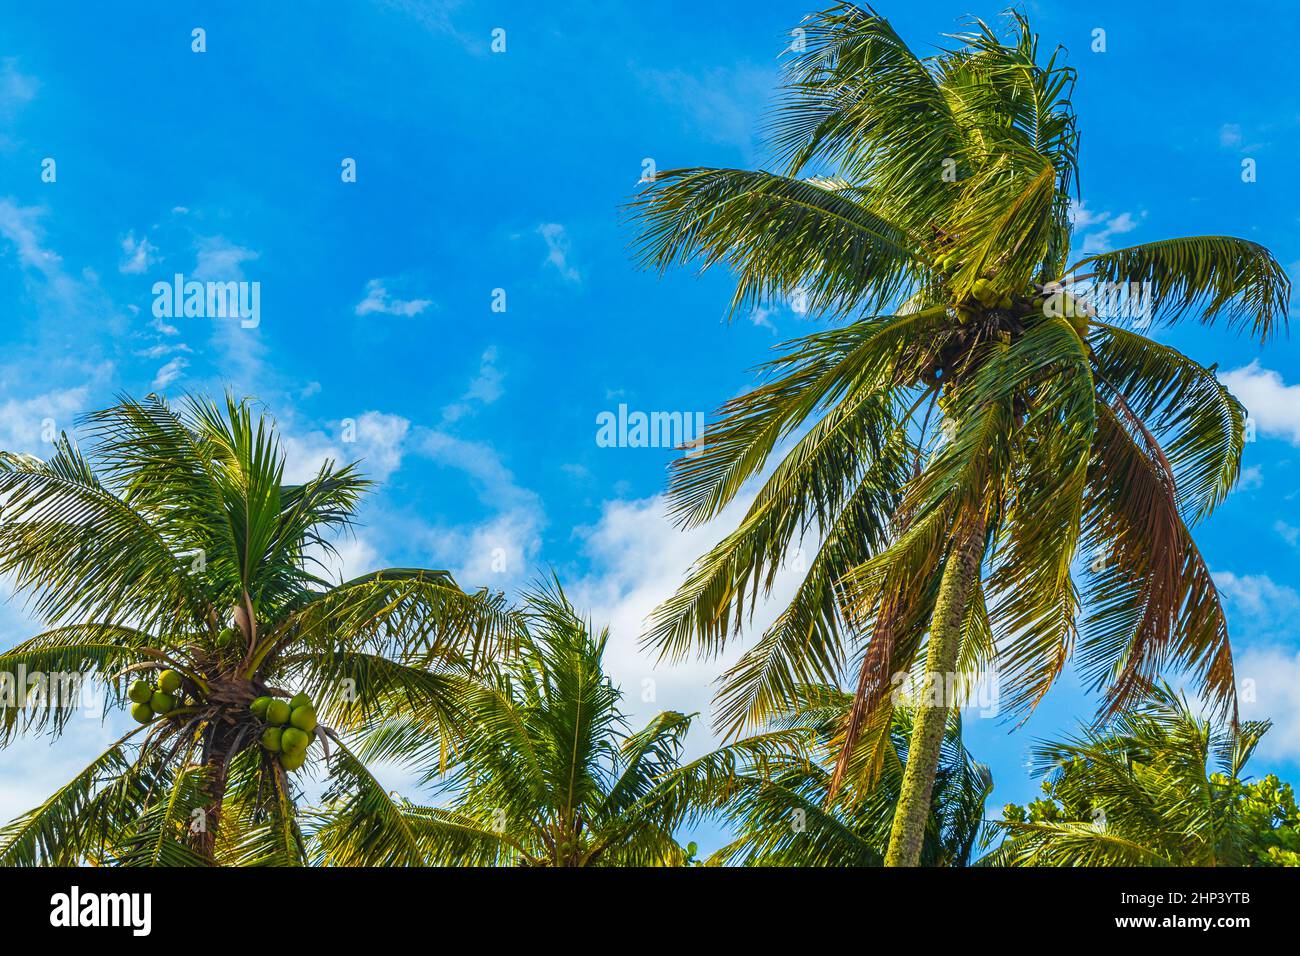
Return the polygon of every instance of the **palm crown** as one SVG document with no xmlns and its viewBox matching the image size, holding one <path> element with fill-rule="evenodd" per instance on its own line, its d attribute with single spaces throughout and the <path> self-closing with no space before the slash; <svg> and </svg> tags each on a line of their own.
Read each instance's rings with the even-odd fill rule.
<svg viewBox="0 0 1300 956">
<path fill-rule="evenodd" d="M 642 261 L 660 270 L 689 262 L 729 265 L 739 279 L 733 309 L 797 293 L 811 310 L 846 322 L 794 341 L 766 368 L 768 383 L 727 403 L 695 454 L 678 461 L 669 493 L 682 526 L 709 521 L 783 450 L 738 528 L 698 562 L 677 594 L 656 611 L 646 640 L 667 655 L 720 651 L 805 533 L 821 539 L 793 601 L 723 678 L 719 722 L 733 733 L 779 711 L 801 683 L 836 682 L 856 655 L 857 698 L 844 727 L 838 781 L 859 741 L 876 755 L 861 766 L 878 770 L 888 749 L 890 680 L 925 656 L 928 678 L 997 663 L 1009 712 L 1025 714 L 1043 697 L 1075 651 L 1112 711 L 1136 700 L 1165 667 L 1192 671 L 1209 699 L 1235 709 L 1231 652 L 1219 596 L 1188 529 L 1221 502 L 1238 477 L 1245 411 L 1209 369 L 1127 327 L 1102 320 L 1077 293 L 1100 282 L 1141 283 L 1149 321 L 1224 319 L 1264 340 L 1284 321 L 1290 282 L 1266 249 L 1247 240 L 1218 236 L 1166 240 L 1071 260 L 1069 206 L 1077 181 L 1077 128 L 1070 100 L 1075 75 L 1056 52 L 1044 62 L 1026 19 L 1014 14 L 1007 42 L 982 22 L 953 49 L 918 58 L 880 15 L 843 4 L 809 19 L 787 65 L 788 85 L 770 128 L 779 172 L 695 168 L 662 172 L 634 202 Z M 921 708 L 903 799 L 904 858 L 915 861 L 945 717 Z"/>
<path fill-rule="evenodd" d="M 743 761 L 716 792 L 716 811 L 738 835 L 713 855 L 712 864 L 800 866 L 879 866 L 884 858 L 901 785 L 912 726 L 912 710 L 907 707 L 896 708 L 892 714 L 891 748 L 872 787 L 843 786 L 832 797 L 830 787 L 838 754 L 837 739 L 854 698 L 833 685 L 802 686 L 787 710 L 770 720 L 770 732 L 801 735 L 783 751 L 749 744 L 748 751 L 757 758 Z M 963 745 L 960 714 L 952 714 L 943 741 L 920 861 L 925 866 L 967 866 L 984 824 L 984 804 L 994 784 L 987 767 L 977 762 Z"/>
<path fill-rule="evenodd" d="M 620 705 L 621 696 L 601 667 L 609 631 L 593 633 L 556 584 L 527 594 L 523 615 L 526 627 L 515 654 L 486 664 L 459 684 L 454 727 L 433 726 L 420 714 L 385 722 L 368 732 L 363 754 L 374 759 L 395 760 L 416 771 L 419 784 L 432 787 L 437 799 L 429 806 L 403 802 L 393 812 L 381 793 L 347 785 L 326 796 L 341 812 L 328 815 L 317 835 L 323 860 L 343 864 L 523 865 L 528 866 L 681 865 L 687 857 L 673 830 L 699 806 L 698 788 L 677 785 L 683 742 L 692 717 L 667 711 L 632 733 Z"/>
<path fill-rule="evenodd" d="M 88 458 L 64 435 L 48 460 L 0 454 L 0 572 L 10 576 L 50 628 L 0 655 L 0 672 L 80 673 L 98 667 L 107 687 L 106 706 L 121 704 L 127 680 L 168 669 L 180 679 L 160 718 L 127 733 L 50 799 L 0 831 L 0 863 L 296 863 L 306 858 L 295 802 L 299 791 L 286 771 L 299 765 L 258 745 L 266 723 L 249 705 L 260 696 L 286 697 L 308 691 L 320 710 L 318 736 L 333 768 L 353 766 L 343 736 L 377 715 L 418 707 L 426 715 L 446 712 L 450 702 L 444 670 L 462 670 L 509 638 L 513 619 L 496 595 L 463 593 L 446 572 L 411 569 L 383 570 L 334 586 L 313 571 L 333 535 L 345 529 L 367 484 L 351 466 L 326 464 L 304 484 L 283 485 L 284 455 L 272 426 L 246 403 L 228 399 L 224 408 L 192 399 L 177 411 L 153 395 L 140 403 L 129 399 L 88 418 L 94 454 Z M 74 711 L 49 696 L 13 700 L 0 711 L 0 744 L 27 730 L 60 735 Z"/>
<path fill-rule="evenodd" d="M 1119 714 L 1103 727 L 1083 730 L 1076 739 L 1038 744 L 1032 753 L 1036 771 L 1045 777 L 1046 798 L 1025 809 L 1008 805 L 1006 819 L 997 824 L 1006 839 L 986 861 L 993 864 L 1052 866 L 1201 866 L 1296 865 L 1300 860 L 1295 852 L 1298 818 L 1289 789 L 1272 778 L 1252 784 L 1245 782 L 1245 765 L 1270 725 L 1267 721 L 1244 722 L 1235 727 L 1213 724 L 1167 686 L 1160 686 L 1136 709 Z"/>
</svg>

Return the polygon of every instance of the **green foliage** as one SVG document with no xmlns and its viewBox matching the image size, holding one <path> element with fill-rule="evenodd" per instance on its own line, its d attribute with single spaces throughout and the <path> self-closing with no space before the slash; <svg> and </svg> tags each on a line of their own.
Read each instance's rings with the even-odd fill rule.
<svg viewBox="0 0 1300 956">
<path fill-rule="evenodd" d="M 1078 181 L 1078 132 L 1071 100 L 1076 74 L 1059 50 L 1046 55 L 1023 14 L 1009 13 L 1004 35 L 979 21 L 948 48 L 920 57 L 875 10 L 841 3 L 803 21 L 803 43 L 786 61 L 786 85 L 768 129 L 777 172 L 693 168 L 662 172 L 631 203 L 640 260 L 650 268 L 726 266 L 738 279 L 733 309 L 797 294 L 836 325 L 792 341 L 763 369 L 764 383 L 724 405 L 697 452 L 675 463 L 668 499 L 683 527 L 700 526 L 757 483 L 759 491 L 738 526 L 698 561 L 677 593 L 653 612 L 645 645 L 669 658 L 723 653 L 795 550 L 820 542 L 801 567 L 803 581 L 782 614 L 722 678 L 716 720 L 729 735 L 760 727 L 787 707 L 800 684 L 837 682 L 850 659 L 859 662 L 856 698 L 843 739 L 840 772 L 863 746 L 871 773 L 880 770 L 889 748 L 890 679 L 922 661 L 939 581 L 962 527 L 986 528 L 980 576 L 966 608 L 959 671 L 998 667 L 1007 711 L 1023 718 L 1042 700 L 1076 652 L 1095 689 L 1104 691 L 1103 716 L 1135 704 L 1165 668 L 1186 673 L 1223 713 L 1236 713 L 1232 660 L 1222 602 L 1188 528 L 1220 504 L 1239 476 L 1245 411 L 1208 369 L 1132 330 L 1054 308 L 1055 297 L 1097 281 L 1147 284 L 1154 322 L 1222 319 L 1264 341 L 1284 326 L 1290 280 L 1265 248 L 1230 236 L 1164 240 L 1071 262 L 1069 205 Z"/>
<path fill-rule="evenodd" d="M 673 835 L 697 802 L 694 792 L 673 776 L 692 717 L 674 712 L 662 712 L 638 732 L 628 732 L 618 693 L 601 667 L 609 632 L 592 633 L 557 585 L 529 593 L 524 609 L 525 630 L 513 655 L 484 663 L 475 673 L 456 679 L 452 694 L 457 706 L 450 721 L 423 709 L 365 730 L 359 755 L 368 759 L 401 762 L 434 791 L 435 801 L 423 806 L 386 793 L 351 752 L 341 747 L 332 764 L 334 776 L 315 835 L 321 862 L 332 865 L 512 865 L 541 866 L 683 865 L 689 856 Z"/>
<path fill-rule="evenodd" d="M 464 671 L 472 661 L 510 645 L 515 622 L 499 595 L 464 593 L 444 570 L 390 569 L 336 585 L 320 576 L 319 551 L 332 552 L 331 537 L 346 532 L 366 484 L 353 467 L 327 462 L 304 484 L 284 485 L 284 455 L 272 422 L 249 402 L 186 400 L 178 410 L 151 395 L 141 402 L 128 398 L 88 417 L 89 456 L 63 435 L 49 460 L 0 452 L 0 573 L 11 577 L 49 628 L 0 655 L 0 673 L 73 673 L 105 682 L 110 709 L 133 702 L 141 723 L 50 799 L 0 830 L 0 865 L 253 863 L 290 865 L 307 859 L 293 786 L 281 766 L 297 769 L 307 749 L 277 758 L 260 746 L 264 723 L 250 704 L 263 697 L 265 708 L 286 708 L 277 686 L 307 687 L 320 703 L 321 728 L 305 710 L 293 735 L 337 739 L 364 713 L 388 713 L 449 711 L 454 703 L 433 674 Z M 22 732 L 60 736 L 75 710 L 49 693 L 0 702 L 0 747 Z"/>
<path fill-rule="evenodd" d="M 912 726 L 912 711 L 903 707 L 893 711 L 889 753 L 882 772 L 869 785 L 852 782 L 831 795 L 830 784 L 839 750 L 839 737 L 854 697 L 832 686 L 801 686 L 795 704 L 772 720 L 769 732 L 785 732 L 787 752 L 752 746 L 765 737 L 742 740 L 735 746 L 751 756 L 727 775 L 719 775 L 714 796 L 714 809 L 739 836 L 712 856 L 708 863 L 781 866 L 880 866 L 883 860 L 898 799 Z M 975 761 L 962 745 L 960 716 L 951 716 L 941 750 L 933 801 L 922 849 L 922 866 L 967 866 L 983 824 L 984 803 L 994 784 L 987 768 Z M 691 766 L 681 772 L 690 776 Z"/>
<path fill-rule="evenodd" d="M 1244 764 L 1269 725 L 1265 721 L 1218 727 L 1197 714 L 1166 686 L 1159 687 L 1142 707 L 1116 716 L 1108 725 L 1065 742 L 1040 744 L 1033 753 L 1040 773 L 1044 773 L 1043 796 L 1024 807 L 1008 804 L 996 826 L 1005 839 L 984 861 L 992 865 L 1041 866 L 1300 866 L 1300 816 L 1291 787 L 1271 775 L 1253 782 L 1243 778 Z"/>
</svg>

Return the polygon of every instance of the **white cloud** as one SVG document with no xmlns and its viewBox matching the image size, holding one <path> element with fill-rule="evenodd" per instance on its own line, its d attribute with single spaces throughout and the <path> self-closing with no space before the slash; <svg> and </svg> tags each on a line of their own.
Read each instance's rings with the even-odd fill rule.
<svg viewBox="0 0 1300 956">
<path fill-rule="evenodd" d="M 1295 547 L 1300 544 L 1300 528 L 1289 524 L 1279 518 L 1274 525 L 1274 529 L 1290 546 Z"/>
<path fill-rule="evenodd" d="M 491 516 L 477 524 L 428 528 L 424 533 L 425 542 L 439 565 L 450 568 L 464 587 L 487 586 L 501 591 L 524 583 L 534 571 L 533 565 L 541 548 L 541 532 L 546 522 L 543 506 L 536 493 L 521 486 L 490 445 L 458 438 L 442 431 L 423 430 L 415 446 L 420 453 L 441 465 L 461 471 L 469 477 L 480 500 L 492 509 Z"/>
<path fill-rule="evenodd" d="M 442 412 L 444 423 L 455 422 L 473 411 L 475 404 L 488 405 L 498 400 L 504 392 L 502 385 L 504 375 L 496 365 L 498 354 L 496 347 L 491 345 L 481 356 L 478 372 L 459 401 L 445 407 Z"/>
<path fill-rule="evenodd" d="M 1084 254 L 1096 254 L 1110 251 L 1114 246 L 1112 242 L 1113 237 L 1130 232 L 1139 225 L 1139 218 L 1128 212 L 1113 215 L 1109 212 L 1093 213 L 1080 205 L 1074 208 L 1074 223 L 1076 231 L 1084 231 L 1081 248 Z"/>
<path fill-rule="evenodd" d="M 763 306 L 759 306 L 752 311 L 748 316 L 750 321 L 756 326 L 768 329 L 775 334 L 777 331 L 776 327 L 771 320 L 773 316 L 777 314 L 777 309 Z"/>
<path fill-rule="evenodd" d="M 1287 385 L 1279 373 L 1262 367 L 1256 359 L 1247 366 L 1230 371 L 1219 376 L 1220 380 L 1244 405 L 1259 431 L 1267 435 L 1283 437 L 1300 446 L 1300 385 Z"/>
<path fill-rule="evenodd" d="M 134 353 L 138 356 L 148 358 L 160 358 L 164 356 L 178 352 L 191 353 L 192 349 L 184 343 L 160 343 L 146 349 L 138 350 Z"/>
<path fill-rule="evenodd" d="M 428 299 L 416 299 L 404 300 L 393 297 L 386 288 L 385 280 L 376 278 L 368 281 L 366 287 L 366 295 L 355 307 L 355 314 L 359 316 L 373 313 L 411 317 L 425 311 L 433 302 Z"/>
<path fill-rule="evenodd" d="M 141 274 L 151 265 L 158 261 L 157 248 L 150 243 L 146 236 L 137 241 L 132 231 L 123 239 L 121 244 L 124 256 L 119 265 L 119 271 L 125 274 Z"/>
<path fill-rule="evenodd" d="M 1262 739 L 1257 752 L 1261 757 L 1295 762 L 1300 760 L 1300 652 L 1290 648 L 1268 646 L 1248 649 L 1236 656 L 1235 669 L 1240 692 L 1242 716 L 1247 719 L 1270 719 L 1274 725 Z"/>
<path fill-rule="evenodd" d="M 0 201 L 0 234 L 15 246 L 21 264 L 25 267 L 37 270 L 48 278 L 52 278 L 61 272 L 61 258 L 53 251 L 43 246 L 43 231 L 38 220 L 45 214 L 41 207 L 19 207 L 10 196 Z"/>
<path fill-rule="evenodd" d="M 1238 483 L 1233 487 L 1233 492 L 1252 490 L 1261 487 L 1264 482 L 1262 467 L 1255 465 L 1241 469 Z"/>
<path fill-rule="evenodd" d="M 665 496 L 606 502 L 596 525 L 578 531 L 591 571 L 566 583 L 566 592 L 579 610 L 588 613 L 596 628 L 610 624 L 611 636 L 604 663 L 624 692 L 624 708 L 642 722 L 660 711 L 672 709 L 701 715 L 690 737 L 691 753 L 703 752 L 717 741 L 712 732 L 712 702 L 715 680 L 775 618 L 793 596 L 803 573 L 789 566 L 778 573 L 771 599 L 760 602 L 753 619 L 720 659 L 658 663 L 653 652 L 643 652 L 638 646 L 650 613 L 679 588 L 692 564 L 738 524 L 752 500 L 752 490 L 729 504 L 712 523 L 684 532 L 668 519 Z M 815 542 L 803 542 L 806 549 L 815 547 Z M 653 700 L 643 699 L 652 689 Z"/>
<path fill-rule="evenodd" d="M 151 391 L 161 392 L 180 377 L 184 370 L 188 367 L 189 363 L 184 357 L 177 356 L 160 367 L 155 376 L 151 385 Z"/>
<path fill-rule="evenodd" d="M 17 61 L 13 58 L 0 59 L 0 117 L 10 118 L 35 98 L 40 84 L 34 77 L 21 73 L 17 67 Z"/>
<path fill-rule="evenodd" d="M 1228 148 L 1240 145 L 1242 141 L 1242 131 L 1239 124 L 1231 123 L 1226 123 L 1221 126 L 1219 133 L 1219 140 L 1222 147 Z"/>
<path fill-rule="evenodd" d="M 557 223 L 547 223 L 539 226 L 537 231 L 544 239 L 548 252 L 546 262 L 554 267 L 565 281 L 573 283 L 580 282 L 582 277 L 579 271 L 569 264 L 568 260 L 571 250 L 571 243 L 564 226 Z"/>
<path fill-rule="evenodd" d="M 0 404 L 0 449 L 7 451 L 24 451 L 37 454 L 48 454 L 49 447 L 45 440 L 47 434 L 54 435 L 65 430 L 71 432 L 75 417 L 83 410 L 90 390 L 88 384 L 76 387 L 48 392 L 25 399 L 9 399 Z"/>
<path fill-rule="evenodd" d="M 340 422 L 335 436 L 318 430 L 300 434 L 282 430 L 282 440 L 286 455 L 285 481 L 291 483 L 306 481 L 315 475 L 328 460 L 340 465 L 360 459 L 362 472 L 373 481 L 384 481 L 401 466 L 410 421 L 401 416 L 375 411 L 365 411 L 351 423 Z"/>
<path fill-rule="evenodd" d="M 1237 574 L 1225 571 L 1214 571 L 1212 575 L 1215 585 L 1234 608 L 1250 619 L 1250 623 L 1257 626 L 1270 627 L 1289 619 L 1300 610 L 1300 593 L 1288 586 L 1278 584 L 1265 574 Z"/>
<path fill-rule="evenodd" d="M 335 582 L 349 581 L 366 573 L 380 569 L 385 563 L 368 535 L 354 533 L 345 535 L 332 541 L 333 551 L 315 543 L 307 548 L 307 555 L 313 572 Z"/>
<path fill-rule="evenodd" d="M 199 237 L 196 243 L 197 259 L 191 278 L 201 281 L 244 281 L 242 263 L 259 259 L 259 252 L 234 244 L 223 236 Z"/>
</svg>

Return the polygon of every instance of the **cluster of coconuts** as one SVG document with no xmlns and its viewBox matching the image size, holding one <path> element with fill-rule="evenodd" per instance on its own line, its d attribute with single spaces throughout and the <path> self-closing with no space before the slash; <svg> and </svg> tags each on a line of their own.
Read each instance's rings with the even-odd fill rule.
<svg viewBox="0 0 1300 956">
<path fill-rule="evenodd" d="M 999 293 L 990 281 L 979 277 L 972 286 L 972 293 L 977 300 L 987 308 L 996 306 L 1003 309 L 1010 308 L 1012 304 L 1012 297 L 1007 293 Z"/>
<path fill-rule="evenodd" d="M 157 716 L 162 716 L 173 710 L 177 704 L 176 692 L 180 689 L 182 682 L 182 675 L 173 669 L 165 669 L 158 674 L 156 686 L 143 679 L 134 681 L 128 689 L 128 698 L 132 701 L 131 714 L 136 721 L 143 724 L 151 721 Z"/>
<path fill-rule="evenodd" d="M 261 696 L 254 700 L 250 706 L 251 713 L 267 722 L 261 736 L 261 745 L 268 751 L 278 755 L 281 766 L 290 773 L 301 768 L 305 762 L 309 745 L 314 738 L 318 722 L 314 706 L 307 694 L 299 693 L 286 702 L 269 696 Z"/>
<path fill-rule="evenodd" d="M 1012 297 L 1006 293 L 999 293 L 991 282 L 985 278 L 978 278 L 974 283 L 971 290 L 975 299 L 986 308 L 996 307 L 1005 309 L 1011 307 L 1013 302 Z M 954 253 L 941 257 L 936 261 L 935 266 L 940 273 L 946 274 L 953 271 L 960 266 L 960 261 Z"/>
</svg>

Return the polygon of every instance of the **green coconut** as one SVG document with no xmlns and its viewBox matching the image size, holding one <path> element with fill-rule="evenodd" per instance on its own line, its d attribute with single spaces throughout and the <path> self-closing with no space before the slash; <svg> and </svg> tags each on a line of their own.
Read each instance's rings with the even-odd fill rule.
<svg viewBox="0 0 1300 956">
<path fill-rule="evenodd" d="M 165 693 L 172 694 L 181 687 L 182 681 L 182 675 L 176 671 L 171 669 L 166 669 L 159 674 L 158 683 L 159 689 Z"/>
<path fill-rule="evenodd" d="M 310 707 L 312 703 L 309 696 L 304 692 L 300 692 L 292 697 L 289 702 L 291 710 L 295 710 L 301 707 Z"/>
<path fill-rule="evenodd" d="M 150 723 L 154 716 L 154 712 L 148 703 L 138 702 L 132 705 L 130 712 L 132 717 L 138 722 L 142 724 Z"/>
<path fill-rule="evenodd" d="M 274 753 L 279 753 L 282 749 L 282 732 L 281 728 L 275 727 L 266 727 L 261 736 L 261 743 L 264 748 Z"/>
<path fill-rule="evenodd" d="M 295 727 L 288 727 L 283 729 L 281 737 L 281 748 L 286 753 L 306 750 L 310 739 L 305 732 Z"/>
<path fill-rule="evenodd" d="M 160 690 L 153 693 L 150 703 L 152 710 L 156 713 L 161 714 L 165 714 L 175 708 L 175 700 L 173 696 L 166 692 Z"/>
<path fill-rule="evenodd" d="M 310 705 L 303 705 L 295 708 L 292 712 L 290 719 L 292 726 L 307 733 L 314 731 L 318 723 L 316 713 Z"/>
<path fill-rule="evenodd" d="M 305 748 L 301 750 L 281 753 L 280 758 L 280 762 L 285 771 L 292 772 L 299 770 L 304 764 L 307 756 L 307 752 Z"/>
<path fill-rule="evenodd" d="M 997 299 L 997 293 L 992 284 L 988 279 L 980 278 L 975 281 L 972 287 L 972 292 L 976 299 L 986 306 L 992 305 Z"/>
<path fill-rule="evenodd" d="M 147 682 L 143 680 L 137 680 L 130 685 L 127 696 L 133 702 L 139 704 L 148 704 L 152 697 L 153 693 L 153 687 Z"/>
<path fill-rule="evenodd" d="M 265 712 L 265 717 L 268 722 L 273 725 L 282 726 L 288 722 L 292 712 L 288 703 L 281 700 L 272 700 L 268 705 Z"/>
<path fill-rule="evenodd" d="M 256 716 L 260 718 L 265 718 L 267 710 L 274 698 L 264 695 L 256 698 L 250 705 L 250 711 Z"/>
</svg>

